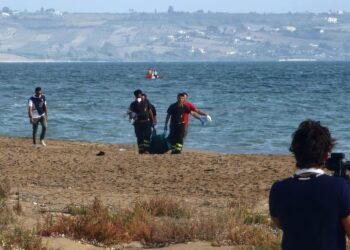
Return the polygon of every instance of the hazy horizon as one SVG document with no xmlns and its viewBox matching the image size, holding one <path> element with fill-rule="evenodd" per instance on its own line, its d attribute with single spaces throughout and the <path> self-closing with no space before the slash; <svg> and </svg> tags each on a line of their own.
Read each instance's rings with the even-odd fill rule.
<svg viewBox="0 0 350 250">
<path fill-rule="evenodd" d="M 110 0 L 102 0 L 97 2 L 92 0 L 75 0 L 74 2 L 66 0 L 53 0 L 49 1 L 41 0 L 33 0 L 29 2 L 22 0 L 0 0 L 0 7 L 8 6 L 11 9 L 21 11 L 25 10 L 32 11 L 36 11 L 42 8 L 46 9 L 53 8 L 59 11 L 66 12 L 95 13 L 127 13 L 131 11 L 151 13 L 158 12 L 167 12 L 169 6 L 173 7 L 175 11 L 191 12 L 195 12 L 199 10 L 215 12 L 236 13 L 248 13 L 252 12 L 261 13 L 269 13 L 308 12 L 319 13 L 340 10 L 350 12 L 350 0 L 310 0 L 306 1 L 302 0 L 286 0 L 282 2 L 277 0 L 267 0 L 263 1 L 255 0 L 248 0 L 241 2 L 226 0 L 206 1 L 199 2 L 182 0 L 172 1 L 174 0 L 150 0 L 146 2 L 139 0 L 130 0 L 127 2 L 122 2 Z"/>
</svg>

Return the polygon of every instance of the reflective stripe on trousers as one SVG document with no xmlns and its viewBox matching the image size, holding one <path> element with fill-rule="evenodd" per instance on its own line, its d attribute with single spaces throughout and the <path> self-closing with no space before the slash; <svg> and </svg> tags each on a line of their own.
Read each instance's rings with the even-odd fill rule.
<svg viewBox="0 0 350 250">
<path fill-rule="evenodd" d="M 171 150 L 174 152 L 181 152 L 183 148 L 183 145 L 179 143 L 176 144 L 171 146 Z"/>
<path fill-rule="evenodd" d="M 139 153 L 140 152 L 142 152 L 149 151 L 150 145 L 150 141 L 144 140 L 145 141 L 141 144 L 138 144 Z"/>
</svg>

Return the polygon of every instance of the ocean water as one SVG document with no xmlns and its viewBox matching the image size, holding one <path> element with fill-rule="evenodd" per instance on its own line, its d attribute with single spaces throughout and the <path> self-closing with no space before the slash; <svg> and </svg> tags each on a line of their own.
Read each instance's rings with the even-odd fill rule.
<svg viewBox="0 0 350 250">
<path fill-rule="evenodd" d="M 308 118 L 318 120 L 329 127 L 337 141 L 336 151 L 347 153 L 350 158 L 350 62 L 260 62 L 258 63 L 4 63 L 0 64 L 0 136 L 31 137 L 31 126 L 27 117 L 27 101 L 36 86 L 41 86 L 48 102 L 49 116 L 48 139 L 78 140 L 122 144 L 131 144 L 136 143 L 133 127 L 125 116 L 127 108 L 133 100 L 133 91 L 139 88 L 146 92 L 150 100 L 157 108 L 159 126 L 158 130 L 162 133 L 167 107 L 175 102 L 177 93 L 184 91 L 189 93 L 189 100 L 200 109 L 210 114 L 214 121 L 203 126 L 198 121 L 191 117 L 189 134 L 185 144 L 186 148 L 201 149 L 227 153 L 247 153 L 288 154 L 291 135 L 301 121 Z M 156 67 L 163 79 L 153 80 L 143 79 L 148 67 Z"/>
</svg>

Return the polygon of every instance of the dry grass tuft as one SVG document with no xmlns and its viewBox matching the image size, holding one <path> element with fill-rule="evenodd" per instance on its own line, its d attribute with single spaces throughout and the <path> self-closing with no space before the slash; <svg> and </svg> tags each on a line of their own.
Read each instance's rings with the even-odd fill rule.
<svg viewBox="0 0 350 250">
<path fill-rule="evenodd" d="M 104 207 L 100 201 L 96 197 L 92 205 L 86 209 L 86 213 L 75 216 L 71 216 L 61 215 L 55 218 L 51 215 L 47 217 L 44 224 L 40 226 L 40 234 L 43 236 L 49 236 L 57 234 L 63 234 L 76 239 L 84 239 L 92 243 L 102 243 L 108 245 L 115 244 L 121 242 L 125 242 L 129 240 L 129 237 L 123 224 L 117 216 L 111 214 L 106 207 Z"/>
<path fill-rule="evenodd" d="M 271 242 L 264 242 L 255 246 L 246 246 L 238 247 L 237 250 L 280 250 L 281 248 L 280 243 L 275 241 Z"/>
<path fill-rule="evenodd" d="M 166 246 L 172 243 L 181 243 L 191 241 L 196 238 L 196 232 L 197 228 L 195 224 L 190 221 L 186 219 L 175 219 L 170 217 L 159 219 L 150 217 L 145 220 L 138 220 L 136 216 L 135 219 L 128 225 L 128 229 L 133 240 L 141 241 L 145 246 L 152 247 L 161 247 Z"/>
<path fill-rule="evenodd" d="M 153 198 L 148 202 L 142 202 L 135 205 L 139 206 L 148 212 L 153 216 L 155 216 L 160 217 L 165 216 L 173 218 L 180 218 L 188 216 L 188 212 L 185 208 L 181 207 L 179 203 L 171 199 L 163 197 L 156 197 L 158 198 Z"/>
<path fill-rule="evenodd" d="M 132 209 L 112 212 L 103 205 L 100 200 L 96 199 L 91 206 L 81 208 L 73 209 L 71 215 L 62 215 L 54 217 L 51 214 L 40 227 L 40 234 L 44 236 L 51 236 L 63 234 L 71 238 L 78 239 L 83 239 L 91 243 L 108 245 L 124 243 L 133 240 L 142 242 L 146 247 L 159 247 L 166 246 L 172 243 L 179 243 L 197 240 L 212 241 L 214 246 L 226 245 L 247 246 L 247 249 L 278 249 L 280 240 L 280 233 L 269 226 L 269 222 L 266 215 L 249 213 L 249 210 L 241 206 L 224 210 L 211 214 L 191 213 L 174 201 L 164 198 L 154 198 L 147 202 L 136 202 Z"/>
<path fill-rule="evenodd" d="M 14 249 L 37 250 L 46 250 L 47 248 L 43 245 L 40 237 L 38 237 L 36 232 L 32 231 L 24 230 L 18 227 L 15 227 L 15 220 L 13 216 L 12 212 L 8 207 L 4 198 L 0 198 L 0 241 L 2 244 L 3 249 L 8 250 Z"/>
<path fill-rule="evenodd" d="M 23 213 L 23 209 L 22 206 L 20 202 L 20 197 L 19 192 L 18 194 L 15 205 L 13 207 L 13 211 L 14 211 L 16 215 L 21 215 Z"/>
<path fill-rule="evenodd" d="M 47 247 L 43 245 L 41 238 L 37 236 L 36 232 L 35 231 L 25 230 L 18 227 L 16 227 L 13 231 L 5 233 L 2 237 L 3 245 L 4 243 L 4 248 L 5 250 L 9 249 L 16 249 L 35 250 L 47 250 Z"/>
<path fill-rule="evenodd" d="M 8 197 L 10 193 L 11 187 L 10 182 L 8 178 L 5 178 L 0 180 L 0 198 L 2 198 L 3 199 Z"/>
<path fill-rule="evenodd" d="M 2 198 L 0 198 L 0 235 L 1 233 L 1 232 L 5 232 L 8 228 L 10 224 L 14 222 L 13 216 L 11 212 L 6 203 L 6 200 Z"/>
<path fill-rule="evenodd" d="M 72 204 L 69 205 L 63 210 L 67 213 L 73 216 L 86 214 L 87 212 L 87 208 L 85 206 L 81 206 Z"/>
<path fill-rule="evenodd" d="M 248 209 L 240 207 L 236 210 L 231 210 L 231 219 L 229 225 L 228 238 L 232 245 L 241 246 L 239 245 L 250 246 L 246 249 L 267 249 L 271 250 L 276 249 L 280 249 L 281 234 L 279 230 L 275 229 L 270 226 L 269 218 L 267 215 L 259 214 L 254 214 L 250 213 Z"/>
</svg>

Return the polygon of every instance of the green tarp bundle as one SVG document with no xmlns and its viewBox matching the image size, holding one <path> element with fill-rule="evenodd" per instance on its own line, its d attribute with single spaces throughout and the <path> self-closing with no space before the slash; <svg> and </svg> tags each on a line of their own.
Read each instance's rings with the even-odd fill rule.
<svg viewBox="0 0 350 250">
<path fill-rule="evenodd" d="M 167 138 L 166 138 L 164 134 L 157 135 L 156 131 L 154 128 L 151 139 L 150 152 L 152 154 L 163 154 L 169 151 L 170 149 L 170 145 Z"/>
</svg>

